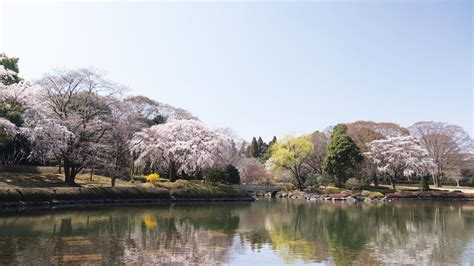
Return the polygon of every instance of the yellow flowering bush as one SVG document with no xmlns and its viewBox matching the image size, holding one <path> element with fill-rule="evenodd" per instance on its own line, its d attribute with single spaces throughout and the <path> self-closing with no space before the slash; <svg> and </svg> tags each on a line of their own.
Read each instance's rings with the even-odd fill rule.
<svg viewBox="0 0 474 266">
<path fill-rule="evenodd" d="M 158 174 L 154 173 L 151 174 L 147 176 L 147 181 L 151 183 L 151 184 L 155 184 L 156 182 L 160 177 Z"/>
</svg>

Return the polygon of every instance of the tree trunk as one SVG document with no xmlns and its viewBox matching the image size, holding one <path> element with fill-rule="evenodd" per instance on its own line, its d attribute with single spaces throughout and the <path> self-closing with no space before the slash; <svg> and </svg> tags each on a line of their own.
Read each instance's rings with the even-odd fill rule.
<svg viewBox="0 0 474 266">
<path fill-rule="evenodd" d="M 77 174 L 76 170 L 77 168 L 69 163 L 66 159 L 64 162 L 64 163 L 65 183 L 69 186 L 74 186 L 75 184 L 75 178 Z"/>
<path fill-rule="evenodd" d="M 111 186 L 114 187 L 115 187 L 115 184 L 116 178 L 114 175 L 111 179 Z"/>
<path fill-rule="evenodd" d="M 298 189 L 301 191 L 303 191 L 303 186 L 301 178 L 299 173 L 297 171 L 296 176 L 296 178 L 298 186 Z"/>
<path fill-rule="evenodd" d="M 93 181 L 94 168 L 91 168 L 90 172 L 89 181 L 93 182 L 91 181 Z"/>
<path fill-rule="evenodd" d="M 460 187 L 460 181 L 461 180 L 457 179 L 456 180 L 457 187 Z"/>
<path fill-rule="evenodd" d="M 434 181 L 436 182 L 434 182 L 436 187 L 442 187 L 441 180 L 441 174 L 438 173 L 438 174 L 433 175 L 435 176 Z"/>
<path fill-rule="evenodd" d="M 390 177 L 390 181 L 392 186 L 392 189 L 396 191 L 396 177 Z"/>
<path fill-rule="evenodd" d="M 376 173 L 374 173 L 373 177 L 374 187 L 378 188 L 379 186 L 378 177 Z"/>
<path fill-rule="evenodd" d="M 59 158 L 58 163 L 58 174 L 61 174 L 62 172 L 61 162 L 61 158 Z"/>
<path fill-rule="evenodd" d="M 175 182 L 177 179 L 176 173 L 176 169 L 175 169 L 174 165 L 172 165 L 169 170 L 169 178 L 171 182 Z"/>
<path fill-rule="evenodd" d="M 429 185 L 428 180 L 429 182 L 429 176 L 423 176 L 421 179 L 421 183 L 422 191 L 429 191 Z"/>
</svg>

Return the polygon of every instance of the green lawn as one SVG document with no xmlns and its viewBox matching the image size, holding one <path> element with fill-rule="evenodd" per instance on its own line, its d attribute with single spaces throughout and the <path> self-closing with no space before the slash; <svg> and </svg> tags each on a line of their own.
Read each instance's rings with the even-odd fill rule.
<svg viewBox="0 0 474 266">
<path fill-rule="evenodd" d="M 60 174 L 51 174 L 29 173 L 16 173 L 2 172 L 0 175 L 0 187 L 20 187 L 24 188 L 41 187 L 65 187 L 64 179 L 64 175 Z M 89 179 L 89 174 L 79 174 L 76 178 L 76 182 L 78 185 L 87 187 L 92 186 L 96 187 L 111 186 L 111 179 L 107 177 L 97 175 L 93 175 L 91 182 Z M 120 187 L 131 186 L 136 186 L 130 182 L 122 180 L 116 179 L 116 186 Z"/>
</svg>

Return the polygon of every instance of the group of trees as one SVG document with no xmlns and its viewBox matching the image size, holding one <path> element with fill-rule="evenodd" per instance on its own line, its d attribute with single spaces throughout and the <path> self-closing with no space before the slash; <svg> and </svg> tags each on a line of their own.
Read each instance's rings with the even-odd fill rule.
<svg viewBox="0 0 474 266">
<path fill-rule="evenodd" d="M 98 71 L 83 69 L 52 72 L 33 82 L 27 82 L 18 77 L 18 58 L 9 58 L 3 55 L 0 58 L 0 155 L 2 164 L 25 164 L 58 165 L 60 171 L 64 171 L 65 182 L 70 185 L 74 185 L 77 174 L 84 169 L 94 170 L 110 177 L 114 186 L 116 177 L 130 177 L 137 172 L 147 170 L 163 172 L 172 180 L 194 176 L 202 176 L 201 171 L 211 168 L 232 170 L 229 165 L 236 153 L 235 144 L 230 138 L 208 127 L 187 111 L 142 96 L 122 97 L 123 87 L 105 79 Z M 237 179 L 233 173 L 231 179 L 232 183 Z"/>
<path fill-rule="evenodd" d="M 391 183 L 394 190 L 397 181 L 404 178 L 422 181 L 425 190 L 430 176 L 436 186 L 441 186 L 442 180 L 449 178 L 456 180 L 459 186 L 459 181 L 472 165 L 473 140 L 461 127 L 439 122 L 418 122 L 407 129 L 393 123 L 378 123 L 370 121 L 358 121 L 353 123 L 339 124 L 329 129 L 324 133 L 318 132 L 298 137 L 290 136 L 278 141 L 272 147 L 269 161 L 275 173 L 291 176 L 299 189 L 303 189 L 310 179 L 313 183 L 323 183 L 329 180 L 338 187 L 343 187 L 348 178 L 356 178 L 363 184 L 369 184 L 373 182 L 376 187 L 380 179 L 386 180 Z"/>
<path fill-rule="evenodd" d="M 260 162 L 264 162 L 269 159 L 270 154 L 270 150 L 273 144 L 276 143 L 277 139 L 274 135 L 272 140 L 267 144 L 260 136 L 258 140 L 254 137 L 253 136 L 252 140 L 247 148 L 246 153 L 247 157 L 250 158 L 257 158 Z"/>
<path fill-rule="evenodd" d="M 426 180 L 431 177 L 438 187 L 447 177 L 459 181 L 466 175 L 472 175 L 473 147 L 471 137 L 461 127 L 439 122 L 418 122 L 406 129 L 394 123 L 378 123 L 370 121 L 358 121 L 346 124 L 340 124 L 323 131 L 297 137 L 290 136 L 277 140 L 275 136 L 267 144 L 261 137 L 255 138 L 249 143 L 238 139 L 230 129 L 213 130 L 187 111 L 141 96 L 123 96 L 123 87 L 108 80 L 98 71 L 83 69 L 52 72 L 33 82 L 26 81 L 19 77 L 18 58 L 8 57 L 2 54 L 0 58 L 0 164 L 25 164 L 58 165 L 60 170 L 64 172 L 66 184 L 73 185 L 77 174 L 85 168 L 110 176 L 113 185 L 117 177 L 130 177 L 139 172 L 157 172 L 173 181 L 179 178 L 205 178 L 205 173 L 214 173 L 210 169 L 229 172 L 235 166 L 242 182 L 249 183 L 269 182 L 275 176 L 290 176 L 299 189 L 315 183 L 325 183 L 329 180 L 337 186 L 343 186 L 349 178 L 358 178 L 360 182 L 377 184 L 380 179 L 389 181 L 394 187 L 398 179 L 407 178 Z"/>
</svg>

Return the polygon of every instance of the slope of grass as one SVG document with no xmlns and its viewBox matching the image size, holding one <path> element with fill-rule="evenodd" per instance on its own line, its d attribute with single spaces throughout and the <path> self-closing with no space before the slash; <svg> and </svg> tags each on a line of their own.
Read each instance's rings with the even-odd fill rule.
<svg viewBox="0 0 474 266">
<path fill-rule="evenodd" d="M 249 194 L 241 189 L 229 185 L 221 184 L 209 184 L 202 181 L 194 180 L 195 181 L 179 180 L 175 182 L 160 182 L 155 185 L 158 187 L 165 188 L 170 190 L 171 196 L 177 199 L 202 199 L 225 198 L 249 198 Z"/>
<path fill-rule="evenodd" d="M 0 175 L 0 187 L 23 188 L 28 188 L 39 187 L 43 188 L 50 187 L 65 187 L 64 178 L 64 174 L 51 174 L 29 173 L 18 173 L 2 172 Z M 93 175 L 91 182 L 89 174 L 79 174 L 76 178 L 76 183 L 81 186 L 86 187 L 104 187 L 111 186 L 111 179 L 107 177 L 97 175 Z M 130 182 L 118 179 L 116 181 L 116 186 L 121 187 L 126 187 L 135 186 Z"/>
<path fill-rule="evenodd" d="M 82 174 L 77 176 L 76 181 L 79 187 L 67 187 L 64 182 L 64 176 L 57 174 L 17 173 L 0 173 L 0 203 L 5 202 L 26 202 L 31 204 L 44 202 L 67 201 L 142 200 L 140 199 L 173 200 L 187 200 L 191 199 L 196 200 L 243 199 L 250 200 L 251 196 L 240 188 L 222 184 L 210 184 L 200 181 L 192 181 L 180 180 L 173 182 L 162 180 L 154 185 L 147 183 L 142 183 L 138 182 L 134 183 L 121 180 L 116 180 L 116 187 L 111 187 L 110 178 L 102 176 L 98 176 L 94 175 L 91 182 L 88 174 Z"/>
</svg>

